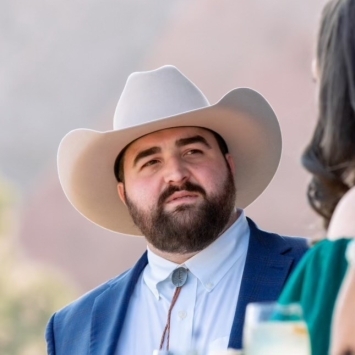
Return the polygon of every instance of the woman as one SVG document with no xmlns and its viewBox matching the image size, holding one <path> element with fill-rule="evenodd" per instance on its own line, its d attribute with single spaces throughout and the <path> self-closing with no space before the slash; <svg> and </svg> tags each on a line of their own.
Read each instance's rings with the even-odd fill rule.
<svg viewBox="0 0 355 355">
<path fill-rule="evenodd" d="M 355 85 L 355 0 L 330 0 L 323 9 L 318 35 L 314 71 L 318 92 L 318 122 L 311 141 L 302 158 L 303 165 L 313 176 L 308 188 L 307 197 L 312 208 L 322 217 L 329 236 L 333 239 L 347 237 L 335 241 L 325 240 L 316 244 L 302 260 L 287 284 L 280 298 L 279 303 L 300 302 L 310 331 L 313 355 L 327 355 L 331 346 L 331 354 L 335 355 L 355 353 L 355 259 L 352 252 L 348 252 L 348 259 L 345 255 L 347 248 L 353 244 L 349 238 L 355 236 Z M 342 287 L 337 303 L 333 324 L 331 342 L 330 339 L 333 311 L 340 287 Z"/>
</svg>

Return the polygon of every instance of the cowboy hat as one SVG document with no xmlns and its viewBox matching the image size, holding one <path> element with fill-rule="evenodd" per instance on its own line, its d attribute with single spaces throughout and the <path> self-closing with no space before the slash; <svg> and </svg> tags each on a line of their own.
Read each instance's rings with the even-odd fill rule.
<svg viewBox="0 0 355 355">
<path fill-rule="evenodd" d="M 134 73 L 130 75 L 120 98 L 114 116 L 114 130 L 103 132 L 86 129 L 77 129 L 70 132 L 63 138 L 59 146 L 57 159 L 59 179 L 64 192 L 71 203 L 81 214 L 94 223 L 108 230 L 130 235 L 142 235 L 134 224 L 125 205 L 121 201 L 117 193 L 117 181 L 114 174 L 114 165 L 117 156 L 127 145 L 140 137 L 159 130 L 175 127 L 188 126 L 197 126 L 217 132 L 225 141 L 234 160 L 236 168 L 235 180 L 237 191 L 236 207 L 245 208 L 261 194 L 270 182 L 276 172 L 280 159 L 282 142 L 279 124 L 275 114 L 268 102 L 257 92 L 248 88 L 238 88 L 228 92 L 217 104 L 211 105 L 201 91 L 174 66 L 164 66 L 152 71 Z"/>
</svg>

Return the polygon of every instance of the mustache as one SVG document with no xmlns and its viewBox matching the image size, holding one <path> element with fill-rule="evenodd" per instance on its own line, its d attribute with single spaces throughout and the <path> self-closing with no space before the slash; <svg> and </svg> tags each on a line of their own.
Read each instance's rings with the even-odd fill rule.
<svg viewBox="0 0 355 355">
<path fill-rule="evenodd" d="M 188 181 L 185 182 L 185 183 L 180 186 L 170 186 L 166 188 L 167 189 L 163 191 L 158 200 L 158 206 L 161 206 L 170 196 L 176 192 L 181 191 L 195 192 L 199 193 L 204 197 L 206 197 L 206 191 L 200 186 L 196 184 L 194 184 Z"/>
</svg>

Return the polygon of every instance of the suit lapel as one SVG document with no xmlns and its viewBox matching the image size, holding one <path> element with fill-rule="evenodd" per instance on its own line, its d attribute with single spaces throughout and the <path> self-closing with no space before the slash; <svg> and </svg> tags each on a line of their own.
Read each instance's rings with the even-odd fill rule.
<svg viewBox="0 0 355 355">
<path fill-rule="evenodd" d="M 291 266 L 293 262 L 294 258 L 286 255 L 282 255 L 292 248 L 289 245 L 279 242 L 280 237 L 276 239 L 270 234 L 259 230 L 252 221 L 248 219 L 250 230 L 250 237 L 248 251 L 239 294 L 235 315 L 229 341 L 229 347 L 238 349 L 242 348 L 242 335 L 246 305 L 251 302 L 272 301 L 277 299 L 287 278 Z"/>
<path fill-rule="evenodd" d="M 118 340 L 120 335 L 130 299 L 140 275 L 147 264 L 147 255 L 145 252 L 133 268 L 123 275 L 96 299 L 92 313 L 91 335 L 90 344 L 90 355 L 114 355 L 116 350 Z"/>
</svg>

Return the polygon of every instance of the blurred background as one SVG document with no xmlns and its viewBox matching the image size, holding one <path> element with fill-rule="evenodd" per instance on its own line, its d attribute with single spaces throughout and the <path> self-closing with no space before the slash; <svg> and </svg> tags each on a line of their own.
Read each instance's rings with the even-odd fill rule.
<svg viewBox="0 0 355 355">
<path fill-rule="evenodd" d="M 273 106 L 279 118 L 283 134 L 284 146 L 280 168 L 266 192 L 246 210 L 261 228 L 289 235 L 316 237 L 322 233 L 320 221 L 307 205 L 305 193 L 309 177 L 300 166 L 300 156 L 311 135 L 316 119 L 315 87 L 312 81 L 311 66 L 318 20 L 325 0 L 298 1 L 254 0 L 76 0 L 48 1 L 2 0 L 0 6 L 0 256 L 0 353 L 8 355 L 31 355 L 45 353 L 43 334 L 45 325 L 51 313 L 88 290 L 130 267 L 145 249 L 144 240 L 104 231 L 86 220 L 67 201 L 61 189 L 56 173 L 56 151 L 61 138 L 69 131 L 76 128 L 111 130 L 115 106 L 130 72 L 154 69 L 165 64 L 173 64 L 198 85 L 213 104 L 234 87 L 251 87 L 261 92 Z"/>
</svg>

